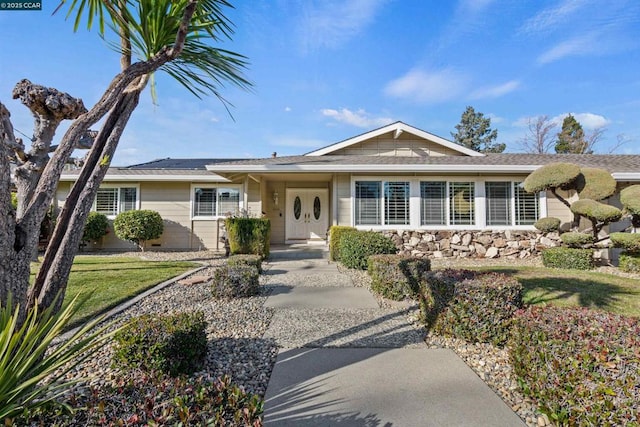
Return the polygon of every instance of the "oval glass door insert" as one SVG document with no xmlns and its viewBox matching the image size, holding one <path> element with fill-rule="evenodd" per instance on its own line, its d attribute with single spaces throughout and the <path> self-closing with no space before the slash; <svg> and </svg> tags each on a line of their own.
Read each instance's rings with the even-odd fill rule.
<svg viewBox="0 0 640 427">
<path fill-rule="evenodd" d="M 294 200 L 293 209 L 294 216 L 296 220 L 300 219 L 301 213 L 301 200 L 299 196 L 296 196 Z"/>
<path fill-rule="evenodd" d="M 321 213 L 321 204 L 320 200 L 318 196 L 316 196 L 314 200 L 313 206 L 314 218 L 317 220 L 319 220 Z"/>
</svg>

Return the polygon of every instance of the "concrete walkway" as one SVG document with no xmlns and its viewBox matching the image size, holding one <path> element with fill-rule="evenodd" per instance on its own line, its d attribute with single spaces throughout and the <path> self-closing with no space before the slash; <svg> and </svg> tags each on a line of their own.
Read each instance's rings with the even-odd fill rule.
<svg viewBox="0 0 640 427">
<path fill-rule="evenodd" d="M 427 349 L 423 341 L 423 332 L 407 323 L 406 308 L 382 309 L 367 289 L 354 287 L 347 275 L 340 274 L 335 265 L 327 261 L 327 252 L 321 247 L 305 247 L 301 250 L 289 248 L 273 251 L 267 266 L 266 283 L 274 289 L 266 304 L 277 309 L 265 338 L 275 338 L 281 348 L 265 395 L 265 426 L 360 426 L 364 427 L 413 426 L 524 426 L 523 422 L 455 353 L 447 349 Z"/>
</svg>

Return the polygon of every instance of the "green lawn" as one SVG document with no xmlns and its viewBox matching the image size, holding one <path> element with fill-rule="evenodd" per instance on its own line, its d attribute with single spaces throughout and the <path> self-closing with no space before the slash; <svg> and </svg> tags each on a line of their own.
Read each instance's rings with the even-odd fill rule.
<svg viewBox="0 0 640 427">
<path fill-rule="evenodd" d="M 196 264 L 188 262 L 164 262 L 146 261 L 131 257 L 110 257 L 81 255 L 76 257 L 71 272 L 65 297 L 66 302 L 79 293 L 83 295 L 90 295 L 70 322 L 75 325 L 107 310 L 157 284 L 194 268 Z M 35 262 L 32 266 L 32 279 L 41 264 Z"/>
<path fill-rule="evenodd" d="M 523 286 L 524 290 L 524 303 L 529 304 L 552 304 L 558 306 L 579 306 L 600 309 L 624 315 L 640 316 L 640 280 L 608 274 L 587 271 L 564 269 L 555 269 L 540 267 L 510 267 L 490 267 L 480 268 L 484 271 L 495 271 L 515 275 Z"/>
</svg>

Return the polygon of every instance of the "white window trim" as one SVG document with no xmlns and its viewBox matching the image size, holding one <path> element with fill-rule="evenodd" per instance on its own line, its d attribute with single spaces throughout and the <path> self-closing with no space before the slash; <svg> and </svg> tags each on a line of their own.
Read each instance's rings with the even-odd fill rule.
<svg viewBox="0 0 640 427">
<path fill-rule="evenodd" d="M 124 188 L 136 188 L 136 202 L 134 210 L 140 210 L 140 185 L 137 183 L 128 183 L 116 184 L 111 183 L 107 184 L 101 184 L 98 189 L 110 189 L 115 188 L 119 189 Z M 120 213 L 120 201 L 119 199 L 120 191 L 118 191 L 118 213 L 115 215 L 106 215 L 108 219 L 113 220 Z M 96 204 L 97 192 L 93 202 L 91 209 L 91 211 L 96 211 Z"/>
<path fill-rule="evenodd" d="M 210 183 L 192 183 L 190 187 L 190 220 L 209 221 L 221 219 L 227 217 L 224 215 L 217 215 L 201 216 L 203 215 L 196 216 L 194 215 L 195 201 L 195 188 L 230 188 L 238 190 L 240 196 L 238 206 L 238 210 L 245 209 L 244 201 L 246 198 L 246 193 L 242 184 L 234 184 L 218 183 L 214 184 Z"/>
<path fill-rule="evenodd" d="M 372 230 L 376 231 L 387 230 L 463 230 L 494 231 L 506 230 L 523 231 L 536 231 L 533 225 L 490 226 L 486 225 L 486 205 L 485 182 L 521 182 L 525 178 L 512 176 L 498 177 L 441 176 L 384 176 L 368 175 L 356 176 L 352 175 L 350 185 L 351 221 L 351 226 L 361 230 Z M 410 209 L 410 225 L 356 225 L 355 210 L 355 181 L 377 181 L 382 182 L 382 196 L 384 200 L 384 183 L 389 181 L 396 182 L 400 181 L 409 182 L 410 187 L 409 191 L 410 195 L 409 205 Z M 447 222 L 449 221 L 450 207 L 449 182 L 474 182 L 475 201 L 474 199 L 475 219 L 474 224 L 464 225 L 421 225 L 420 212 L 421 207 L 420 192 L 420 181 L 444 181 L 446 185 L 446 203 L 445 213 Z M 545 192 L 539 192 L 538 197 L 538 217 L 543 219 L 547 214 L 547 201 Z M 515 224 L 515 208 L 512 212 L 512 224 Z M 384 211 L 382 207 L 381 220 L 384 224 Z M 511 201 L 512 205 L 516 202 L 512 193 Z"/>
</svg>

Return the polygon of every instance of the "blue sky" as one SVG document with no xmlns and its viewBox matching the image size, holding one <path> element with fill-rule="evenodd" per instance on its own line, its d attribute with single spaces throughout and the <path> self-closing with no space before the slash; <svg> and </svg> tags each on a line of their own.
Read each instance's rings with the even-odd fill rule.
<svg viewBox="0 0 640 427">
<path fill-rule="evenodd" d="M 458 1 L 414 0 L 259 0 L 239 2 L 227 13 L 237 27 L 233 40 L 220 46 L 246 55 L 251 64 L 245 75 L 256 85 L 251 93 L 230 87 L 221 91 L 234 105 L 231 118 L 217 99 L 210 97 L 200 101 L 166 76 L 158 75 L 158 105 L 154 105 L 148 92 L 134 114 L 120 144 L 113 165 L 126 165 L 167 157 L 269 157 L 274 150 L 279 155 L 301 154 L 399 120 L 448 139 L 468 104 L 490 117 L 508 151 L 522 151 L 520 141 L 526 133 L 526 118 L 544 114 L 561 121 L 564 114 L 573 113 L 587 130 L 604 126 L 607 130 L 595 151 L 607 154 L 621 137 L 628 141 L 615 152 L 640 154 L 640 3 L 636 0 L 462 0 Z M 83 99 L 87 107 L 96 101 L 119 67 L 118 58 L 93 31 L 72 32 L 72 22 L 65 21 L 63 13 L 50 16 L 58 0 L 44 0 L 43 11 L 0 12 L 0 100 L 10 108 L 15 128 L 30 136 L 33 122 L 27 109 L 10 98 L 13 86 L 22 78 L 62 90 Z"/>
</svg>

